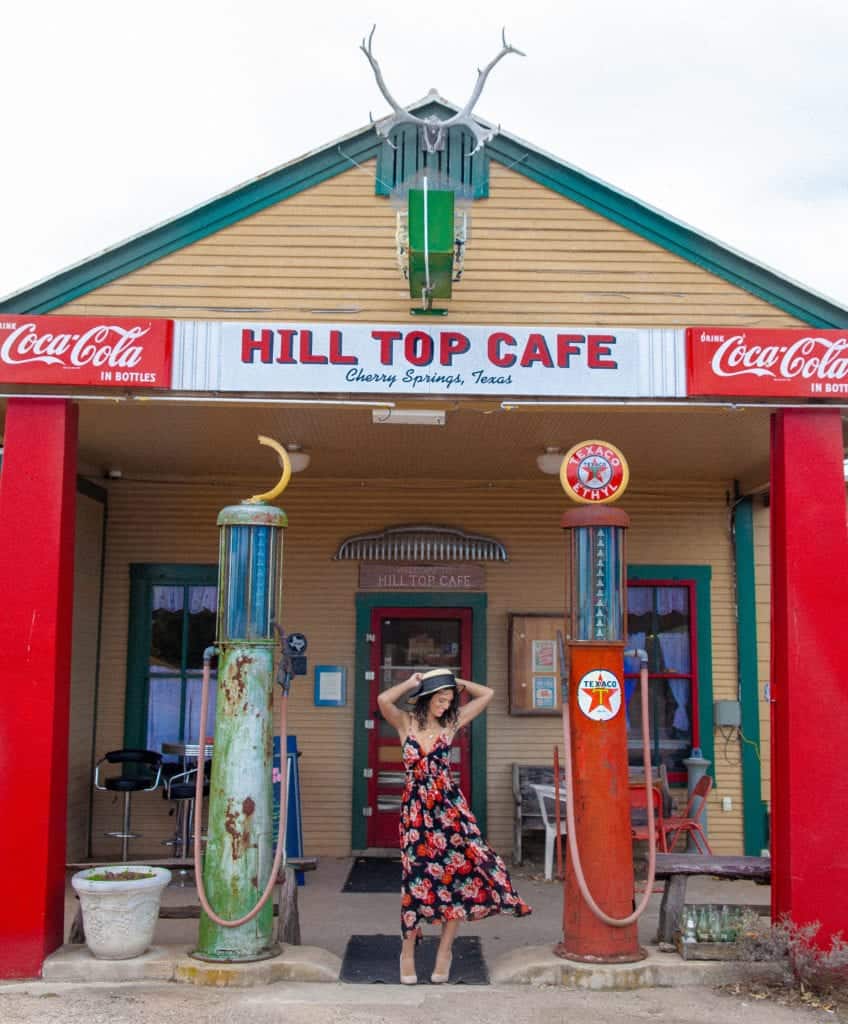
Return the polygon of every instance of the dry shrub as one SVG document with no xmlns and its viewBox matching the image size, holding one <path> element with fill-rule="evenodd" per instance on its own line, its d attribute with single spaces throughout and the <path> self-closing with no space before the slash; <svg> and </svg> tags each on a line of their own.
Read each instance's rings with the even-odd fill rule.
<svg viewBox="0 0 848 1024">
<path fill-rule="evenodd" d="M 832 936 L 828 947 L 815 943 L 821 928 L 819 921 L 799 926 L 786 916 L 773 926 L 764 926 L 755 915 L 745 912 L 739 939 L 743 959 L 754 961 L 785 961 L 792 981 L 802 994 L 808 992 L 821 996 L 834 996 L 842 1000 L 848 999 L 848 944 L 843 940 L 841 931 Z"/>
</svg>

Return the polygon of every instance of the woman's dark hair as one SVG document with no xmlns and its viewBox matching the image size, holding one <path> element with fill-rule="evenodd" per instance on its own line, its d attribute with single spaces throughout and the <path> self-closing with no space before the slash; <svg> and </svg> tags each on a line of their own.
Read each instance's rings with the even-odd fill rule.
<svg viewBox="0 0 848 1024">
<path fill-rule="evenodd" d="M 418 727 L 423 730 L 426 724 L 430 703 L 435 694 L 442 691 L 437 690 L 419 698 L 412 704 L 412 715 Z M 453 688 L 453 700 L 442 715 L 437 720 L 442 727 L 454 726 L 458 718 L 458 709 L 457 690 Z"/>
</svg>

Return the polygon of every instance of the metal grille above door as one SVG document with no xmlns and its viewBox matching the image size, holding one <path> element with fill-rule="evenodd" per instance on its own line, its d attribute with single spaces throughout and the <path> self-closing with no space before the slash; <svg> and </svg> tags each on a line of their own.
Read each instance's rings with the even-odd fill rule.
<svg viewBox="0 0 848 1024">
<path fill-rule="evenodd" d="M 508 554 L 503 544 L 490 537 L 468 533 L 459 529 L 424 524 L 390 527 L 378 532 L 355 535 L 343 540 L 334 556 L 334 560 L 385 561 L 435 561 L 439 562 L 482 561 L 508 561 Z"/>
</svg>

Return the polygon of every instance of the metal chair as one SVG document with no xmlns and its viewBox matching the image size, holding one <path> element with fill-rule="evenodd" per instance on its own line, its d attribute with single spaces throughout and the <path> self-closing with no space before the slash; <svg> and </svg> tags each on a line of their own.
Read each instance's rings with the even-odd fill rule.
<svg viewBox="0 0 848 1024">
<path fill-rule="evenodd" d="M 650 836 L 647 825 L 647 794 L 644 782 L 632 782 L 628 784 L 631 819 L 632 840 L 649 840 Z M 654 817 L 654 832 L 656 839 L 656 847 L 658 852 L 667 852 L 665 820 L 663 814 L 663 805 L 662 792 L 658 785 L 654 784 L 651 789 Z"/>
<path fill-rule="evenodd" d="M 163 790 L 163 799 L 175 801 L 175 831 L 170 839 L 163 840 L 163 845 L 174 847 L 174 856 L 178 858 L 188 858 L 192 856 L 192 852 L 197 766 L 171 776 L 166 780 Z M 209 762 L 205 762 L 203 793 L 205 798 L 209 793 Z M 190 871 L 182 868 L 179 873 L 179 881 L 174 884 L 185 884 Z M 205 840 L 205 836 L 200 837 Z"/>
<path fill-rule="evenodd" d="M 666 837 L 667 849 L 671 853 L 681 833 L 689 835 L 699 853 L 711 855 L 712 851 L 700 821 L 713 783 L 711 776 L 705 774 L 698 780 L 691 793 L 683 816 L 671 816 L 666 818 L 663 825 Z"/>
<path fill-rule="evenodd" d="M 108 752 L 95 765 L 94 785 L 97 790 L 123 793 L 123 815 L 121 831 L 104 833 L 106 836 L 122 839 L 122 862 L 128 861 L 128 841 L 141 835 L 130 831 L 130 802 L 132 793 L 151 791 L 157 788 L 160 784 L 162 773 L 162 754 L 142 749 L 121 749 Z M 121 774 L 100 779 L 101 767 L 104 763 L 121 766 Z"/>
<path fill-rule="evenodd" d="M 545 830 L 545 860 L 544 873 L 547 880 L 552 879 L 554 845 L 557 834 L 555 813 L 553 808 L 549 816 L 547 803 L 556 801 L 556 791 L 554 785 L 532 784 L 538 798 L 540 813 Z M 560 789 L 559 801 L 562 806 L 559 834 L 566 835 L 566 825 L 564 784 Z"/>
</svg>

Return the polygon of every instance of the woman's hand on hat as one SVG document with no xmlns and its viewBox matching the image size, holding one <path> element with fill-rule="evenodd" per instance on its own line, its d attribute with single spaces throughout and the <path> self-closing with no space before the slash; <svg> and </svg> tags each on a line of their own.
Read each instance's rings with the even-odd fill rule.
<svg viewBox="0 0 848 1024">
<path fill-rule="evenodd" d="M 422 677 L 422 673 L 416 672 L 411 675 L 406 681 L 406 684 L 410 690 L 420 685 Z"/>
</svg>

